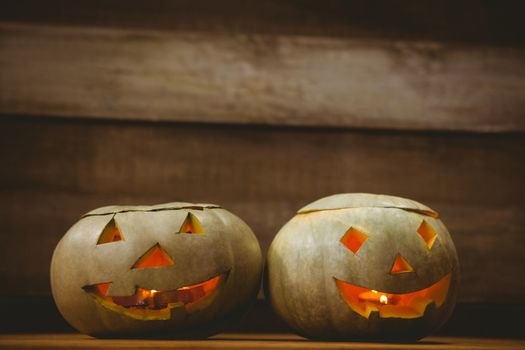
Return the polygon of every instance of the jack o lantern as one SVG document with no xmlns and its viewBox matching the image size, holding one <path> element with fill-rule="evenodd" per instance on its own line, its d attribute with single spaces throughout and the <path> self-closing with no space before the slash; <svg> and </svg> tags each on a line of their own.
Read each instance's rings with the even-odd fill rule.
<svg viewBox="0 0 525 350">
<path fill-rule="evenodd" d="M 255 297 L 259 289 L 262 267 L 262 258 L 258 241 L 249 227 L 239 218 L 216 205 L 183 203 L 169 203 L 155 206 L 116 206 L 99 208 L 84 215 L 63 237 L 54 251 L 51 266 L 51 284 L 53 296 L 61 313 L 68 322 L 81 332 L 100 337 L 135 336 L 204 337 L 218 331 L 224 322 L 240 313 Z"/>
<path fill-rule="evenodd" d="M 395 340 L 415 340 L 424 337 L 445 322 L 452 312 L 456 299 L 459 276 L 458 259 L 452 239 L 435 211 L 415 201 L 391 196 L 367 194 L 339 194 L 318 200 L 301 209 L 277 234 L 269 249 L 265 282 L 265 289 L 274 311 L 300 334 L 309 338 Z"/>
</svg>

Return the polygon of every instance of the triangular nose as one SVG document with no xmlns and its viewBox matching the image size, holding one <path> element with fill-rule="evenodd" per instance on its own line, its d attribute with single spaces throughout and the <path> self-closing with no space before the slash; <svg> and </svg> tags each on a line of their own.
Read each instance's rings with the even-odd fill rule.
<svg viewBox="0 0 525 350">
<path fill-rule="evenodd" d="M 153 267 L 168 266 L 175 264 L 172 259 L 165 250 L 161 248 L 159 243 L 157 243 L 139 258 L 136 263 L 132 267 L 132 269 L 141 268 Z"/>
<path fill-rule="evenodd" d="M 413 272 L 413 268 L 412 267 L 408 262 L 402 255 L 398 253 L 395 259 L 391 269 L 391 273 L 394 274 Z"/>
</svg>

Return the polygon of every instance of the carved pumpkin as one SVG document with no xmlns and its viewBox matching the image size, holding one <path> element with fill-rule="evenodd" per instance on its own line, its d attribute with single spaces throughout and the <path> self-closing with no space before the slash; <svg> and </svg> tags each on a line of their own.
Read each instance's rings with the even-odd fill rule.
<svg viewBox="0 0 525 350">
<path fill-rule="evenodd" d="M 165 335 L 176 337 L 198 337 L 208 335 L 218 331 L 224 320 L 232 317 L 243 310 L 256 295 L 259 289 L 262 266 L 262 258 L 259 245 L 252 231 L 242 220 L 216 205 L 183 203 L 170 203 L 162 205 L 148 206 L 103 207 L 90 212 L 82 217 L 62 238 L 55 250 L 51 265 L 51 285 L 56 304 L 67 321 L 81 332 L 101 337 Z"/>
<path fill-rule="evenodd" d="M 367 194 L 339 194 L 318 200 L 301 209 L 279 232 L 270 246 L 267 261 L 266 291 L 275 312 L 300 334 L 310 338 L 415 340 L 423 337 L 444 323 L 451 314 L 456 298 L 459 275 L 458 259 L 451 237 L 435 211 L 415 201 L 391 196 Z"/>
</svg>

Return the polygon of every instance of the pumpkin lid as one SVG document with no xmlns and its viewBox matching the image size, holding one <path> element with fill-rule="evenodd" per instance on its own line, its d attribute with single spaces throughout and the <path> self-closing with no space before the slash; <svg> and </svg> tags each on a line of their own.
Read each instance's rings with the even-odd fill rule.
<svg viewBox="0 0 525 350">
<path fill-rule="evenodd" d="M 438 217 L 438 213 L 430 208 L 416 201 L 400 197 L 385 195 L 380 195 L 365 193 L 346 193 L 342 194 L 336 194 L 331 196 L 325 197 L 311 203 L 300 209 L 297 213 L 302 214 L 318 211 L 351 208 L 373 207 L 384 208 L 397 208 L 409 211 L 413 211 L 436 218 Z"/>
<path fill-rule="evenodd" d="M 111 206 L 107 206 L 95 209 L 83 215 L 83 217 L 89 216 L 102 215 L 113 214 L 125 212 L 132 212 L 141 211 L 145 212 L 154 211 L 170 210 L 187 209 L 193 209 L 198 210 L 216 208 L 220 208 L 220 206 L 214 204 L 202 203 L 173 202 L 172 202 L 168 203 L 153 205 L 125 206 L 121 206 L 115 205 Z"/>
</svg>

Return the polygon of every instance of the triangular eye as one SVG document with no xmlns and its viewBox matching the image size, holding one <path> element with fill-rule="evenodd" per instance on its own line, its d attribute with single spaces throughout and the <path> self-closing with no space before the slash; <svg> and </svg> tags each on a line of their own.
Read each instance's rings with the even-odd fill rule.
<svg viewBox="0 0 525 350">
<path fill-rule="evenodd" d="M 408 262 L 401 254 L 397 254 L 397 255 L 394 261 L 391 271 L 392 274 L 397 274 L 402 273 L 413 272 L 413 268 L 412 267 Z"/>
<path fill-rule="evenodd" d="M 196 216 L 191 213 L 188 213 L 178 232 L 178 233 L 183 234 L 201 234 L 205 233 L 205 232 L 200 222 L 197 218 Z"/>
<path fill-rule="evenodd" d="M 98 295 L 105 296 L 111 284 L 111 282 L 106 282 L 104 283 L 100 283 L 92 285 L 89 285 L 82 287 L 85 291 L 97 294 Z"/>
<path fill-rule="evenodd" d="M 361 247 L 368 238 L 368 236 L 362 232 L 352 227 L 350 227 L 340 241 L 344 245 L 355 254 L 356 254 Z"/>
<path fill-rule="evenodd" d="M 174 263 L 172 259 L 165 250 L 161 248 L 159 242 L 152 247 L 148 251 L 142 255 L 132 267 L 132 269 L 152 267 L 156 267 L 167 266 L 173 265 Z"/>
<path fill-rule="evenodd" d="M 417 231 L 421 237 L 422 237 L 426 244 L 429 251 L 432 247 L 437 237 L 437 234 L 431 225 L 426 222 L 428 221 L 423 220 Z"/>
<path fill-rule="evenodd" d="M 105 226 L 97 242 L 97 245 L 102 244 L 114 242 L 124 240 L 124 238 L 121 232 L 116 223 L 114 218 L 112 218 L 109 223 Z"/>
</svg>

